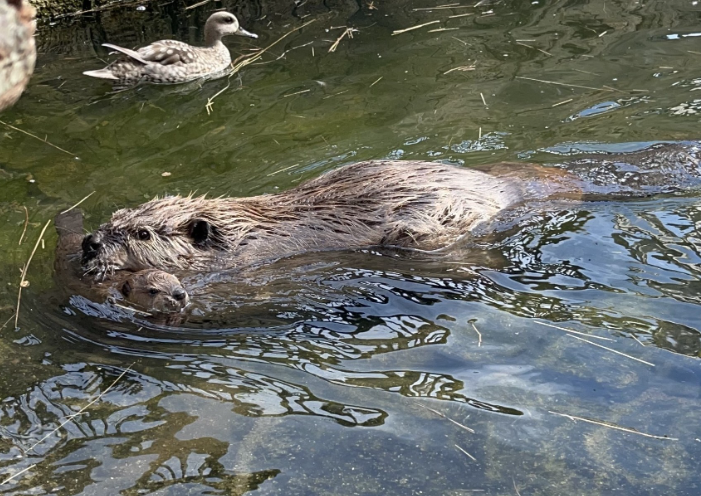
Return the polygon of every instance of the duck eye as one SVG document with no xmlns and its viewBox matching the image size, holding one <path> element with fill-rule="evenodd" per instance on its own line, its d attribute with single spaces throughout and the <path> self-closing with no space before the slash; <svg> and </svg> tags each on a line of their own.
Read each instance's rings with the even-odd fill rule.
<svg viewBox="0 0 701 496">
<path fill-rule="evenodd" d="M 146 240 L 150 239 L 150 233 L 149 231 L 145 229 L 142 229 L 138 231 L 138 236 L 139 240 Z"/>
<path fill-rule="evenodd" d="M 224 20 L 225 22 L 230 24 L 234 22 L 234 19 L 231 17 L 226 17 Z"/>
<path fill-rule="evenodd" d="M 159 290 L 154 288 L 150 288 L 149 290 L 149 294 L 154 295 L 158 294 L 159 292 Z"/>
</svg>

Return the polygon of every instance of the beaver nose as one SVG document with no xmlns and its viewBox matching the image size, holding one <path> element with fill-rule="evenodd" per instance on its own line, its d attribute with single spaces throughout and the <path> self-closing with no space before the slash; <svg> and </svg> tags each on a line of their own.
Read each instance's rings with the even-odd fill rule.
<svg viewBox="0 0 701 496">
<path fill-rule="evenodd" d="M 178 288 L 173 291 L 173 296 L 175 300 L 180 301 L 184 300 L 187 296 L 187 292 L 183 289 L 182 288 Z"/>
<path fill-rule="evenodd" d="M 96 234 L 89 234 L 85 236 L 82 242 L 82 246 L 83 252 L 85 257 L 91 257 L 89 258 L 95 257 L 101 245 L 101 238 L 99 234 L 95 233 Z"/>
</svg>

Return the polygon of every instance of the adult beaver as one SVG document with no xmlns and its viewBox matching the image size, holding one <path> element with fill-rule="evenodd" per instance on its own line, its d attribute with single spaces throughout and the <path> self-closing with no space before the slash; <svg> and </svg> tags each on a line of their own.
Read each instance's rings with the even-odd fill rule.
<svg viewBox="0 0 701 496">
<path fill-rule="evenodd" d="M 82 214 L 77 209 L 72 211 L 58 214 L 55 220 L 56 229 L 59 236 L 56 250 L 55 265 L 57 277 L 61 286 L 73 293 L 82 295 L 91 300 L 104 302 L 110 299 L 124 300 L 139 309 L 149 312 L 171 313 L 180 311 L 189 303 L 189 296 L 177 277 L 158 269 L 147 269 L 132 273 L 128 272 L 121 272 L 103 281 L 84 280 L 79 262 L 83 232 Z"/>
<path fill-rule="evenodd" d="M 498 164 L 481 171 L 437 163 L 410 161 L 370 161 L 344 166 L 283 193 L 245 198 L 216 198 L 168 196 L 150 201 L 135 208 L 116 211 L 110 220 L 83 239 L 83 265 L 99 279 L 120 270 L 134 271 L 149 268 L 210 271 L 241 266 L 308 251 L 355 248 L 377 245 L 430 250 L 444 248 L 467 234 L 487 233 L 506 218 L 517 218 L 524 206 L 532 211 L 535 203 L 553 199 L 564 200 L 606 199 L 674 192 L 701 185 L 701 170 L 697 156 L 701 148 L 694 145 L 657 145 L 639 153 L 587 157 L 554 167 L 546 167 L 530 164 Z"/>
</svg>

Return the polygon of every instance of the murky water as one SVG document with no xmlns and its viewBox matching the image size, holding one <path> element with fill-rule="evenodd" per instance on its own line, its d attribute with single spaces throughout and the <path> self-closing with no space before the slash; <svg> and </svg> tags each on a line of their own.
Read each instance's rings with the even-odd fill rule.
<svg viewBox="0 0 701 496">
<path fill-rule="evenodd" d="M 203 295 L 207 310 L 181 324 L 151 322 L 65 294 L 53 279 L 53 227 L 33 259 L 22 296 L 18 329 L 13 323 L 20 273 L 47 219 L 94 191 L 82 206 L 91 229 L 120 207 L 135 205 L 158 194 L 195 192 L 241 196 L 275 192 L 347 162 L 385 157 L 439 160 L 467 166 L 504 160 L 550 161 L 578 150 L 634 150 L 654 141 L 699 139 L 701 38 L 695 37 L 701 8 L 688 1 L 573 1 L 508 2 L 425 10 L 442 2 L 305 3 L 291 11 L 252 6 L 237 10 L 245 27 L 261 35 L 260 40 L 226 39 L 234 55 L 271 44 L 280 36 L 313 19 L 236 77 L 180 87 L 144 87 L 116 94 L 80 72 L 101 67 L 103 41 L 134 46 L 168 35 L 197 43 L 211 4 L 185 12 L 180 4 L 131 6 L 40 30 L 38 69 L 24 98 L 0 119 L 60 147 L 63 151 L 0 124 L 0 280 L 0 344 L 0 481 L 28 469 L 0 487 L 2 494 L 410 494 L 699 494 L 701 351 L 701 208 L 698 195 L 585 205 L 544 215 L 499 243 L 444 259 L 365 251 L 305 255 L 247 272 Z M 328 51 L 343 31 L 341 25 L 359 30 Z M 433 21 L 439 22 L 393 36 L 393 31 Z M 80 416 L 72 416 L 120 379 Z M 583 334 L 570 334 L 546 324 L 569 327 Z M 25 208 L 30 222 L 21 246 Z"/>
</svg>

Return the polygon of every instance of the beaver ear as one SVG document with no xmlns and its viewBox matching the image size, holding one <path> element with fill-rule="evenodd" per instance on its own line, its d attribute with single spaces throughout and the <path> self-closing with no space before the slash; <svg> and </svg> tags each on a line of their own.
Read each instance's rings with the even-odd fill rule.
<svg viewBox="0 0 701 496">
<path fill-rule="evenodd" d="M 129 281 L 125 281 L 121 289 L 122 294 L 126 297 L 132 292 L 132 289 L 130 284 Z"/>
<path fill-rule="evenodd" d="M 190 235 L 196 244 L 202 244 L 206 242 L 209 238 L 211 234 L 211 227 L 209 223 L 205 220 L 201 219 L 195 219 L 190 226 Z"/>
</svg>

